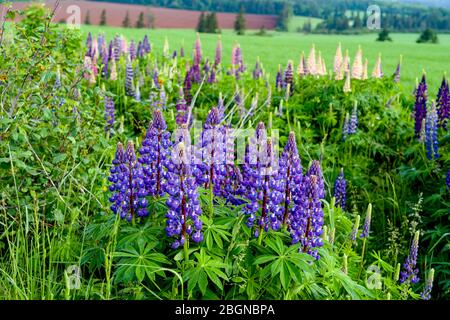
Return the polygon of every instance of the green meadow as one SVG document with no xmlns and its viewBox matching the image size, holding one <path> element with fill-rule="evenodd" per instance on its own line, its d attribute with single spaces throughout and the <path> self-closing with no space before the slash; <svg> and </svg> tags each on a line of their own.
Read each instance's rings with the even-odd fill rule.
<svg viewBox="0 0 450 320">
<path fill-rule="evenodd" d="M 378 53 L 382 53 L 382 64 L 385 75 L 393 74 L 401 54 L 403 58 L 401 80 L 403 89 L 409 92 L 414 90 L 416 79 L 420 77 L 423 71 L 426 71 L 430 95 L 436 95 L 443 73 L 450 71 L 450 35 L 439 34 L 439 44 L 416 44 L 417 34 L 391 34 L 392 42 L 377 42 L 377 32 L 361 35 L 324 35 L 293 33 L 269 32 L 267 36 L 257 36 L 255 30 L 248 30 L 244 36 L 238 36 L 230 30 L 223 30 L 221 35 L 225 62 L 230 61 L 232 47 L 235 42 L 239 43 L 243 50 L 244 58 L 248 68 L 253 68 L 255 61 L 259 57 L 268 73 L 274 78 L 279 63 L 284 68 L 289 58 L 297 65 L 302 52 L 308 55 L 312 44 L 315 44 L 316 52 L 320 51 L 326 62 L 327 69 L 332 68 L 334 56 L 337 44 L 341 42 L 343 50 L 348 49 L 352 62 L 359 44 L 363 50 L 363 56 L 369 60 L 369 76 L 371 73 Z M 166 36 L 169 42 L 170 51 L 178 50 L 183 43 L 186 52 L 193 47 L 196 36 L 196 32 L 192 30 L 166 29 L 143 29 L 90 26 L 83 25 L 80 30 L 86 34 L 90 32 L 96 34 L 102 31 L 109 39 L 116 33 L 122 34 L 128 39 L 142 39 L 144 34 L 148 34 L 156 50 L 161 50 Z M 205 55 L 213 59 L 218 34 L 201 34 L 202 46 Z"/>
</svg>

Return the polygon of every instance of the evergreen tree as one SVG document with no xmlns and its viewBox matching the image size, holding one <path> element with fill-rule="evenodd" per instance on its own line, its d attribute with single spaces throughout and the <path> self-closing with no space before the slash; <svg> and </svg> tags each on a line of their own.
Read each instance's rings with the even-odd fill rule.
<svg viewBox="0 0 450 320">
<path fill-rule="evenodd" d="M 126 15 L 122 23 L 122 26 L 126 28 L 129 28 L 130 26 L 129 10 L 128 12 L 127 10 Z"/>
<path fill-rule="evenodd" d="M 416 42 L 419 43 L 438 43 L 438 39 L 437 35 L 432 29 L 428 28 L 422 32 L 422 33 L 419 38 Z"/>
<path fill-rule="evenodd" d="M 101 13 L 100 19 L 100 23 L 98 24 L 102 25 L 106 25 L 107 24 L 106 11 L 104 8 Z"/>
<path fill-rule="evenodd" d="M 206 13 L 202 12 L 199 17 L 199 18 L 196 30 L 198 31 L 196 32 L 205 32 L 206 27 L 206 23 L 205 14 Z"/>
<path fill-rule="evenodd" d="M 144 18 L 144 12 L 140 12 L 138 19 L 136 22 L 136 28 L 143 28 L 145 27 Z"/>
<path fill-rule="evenodd" d="M 286 3 L 284 3 L 282 9 L 279 14 L 277 20 L 277 28 L 281 31 L 288 31 L 289 26 L 289 22 L 292 15 L 292 8 L 290 4 Z"/>
<path fill-rule="evenodd" d="M 353 28 L 356 29 L 361 29 L 363 27 L 362 20 L 361 20 L 359 12 L 358 11 L 355 17 L 354 16 L 353 24 Z"/>
<path fill-rule="evenodd" d="M 90 17 L 90 11 L 88 10 L 86 14 L 85 20 L 84 23 L 85 25 L 89 25 L 91 24 Z"/>
<path fill-rule="evenodd" d="M 205 31 L 209 33 L 216 33 L 218 28 L 218 26 L 217 17 L 215 12 L 211 12 L 213 13 L 207 14 L 206 19 L 205 27 Z"/>
<path fill-rule="evenodd" d="M 388 28 L 383 28 L 383 29 L 379 34 L 377 39 L 375 40 L 378 41 L 392 41 L 392 40 L 389 35 L 389 33 L 387 29 Z"/>
<path fill-rule="evenodd" d="M 244 13 L 244 9 L 242 5 L 239 12 L 239 13 L 236 17 L 236 19 L 234 23 L 234 28 L 235 32 L 239 35 L 243 35 L 245 32 L 245 25 L 246 23 Z"/>
</svg>

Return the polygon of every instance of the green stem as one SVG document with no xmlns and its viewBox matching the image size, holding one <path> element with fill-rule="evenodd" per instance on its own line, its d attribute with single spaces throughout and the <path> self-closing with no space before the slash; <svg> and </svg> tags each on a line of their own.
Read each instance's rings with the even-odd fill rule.
<svg viewBox="0 0 450 320">
<path fill-rule="evenodd" d="M 260 230 L 258 238 L 258 245 L 261 245 L 262 241 L 262 237 L 263 235 L 264 229 L 260 227 Z"/>
<path fill-rule="evenodd" d="M 185 260 L 186 266 L 189 260 L 188 242 L 188 241 L 185 237 L 184 246 L 184 252 Z"/>
<path fill-rule="evenodd" d="M 363 238 L 363 244 L 361 256 L 361 266 L 358 274 L 358 278 L 359 280 L 364 264 L 364 259 L 366 243 L 366 238 Z"/>
</svg>

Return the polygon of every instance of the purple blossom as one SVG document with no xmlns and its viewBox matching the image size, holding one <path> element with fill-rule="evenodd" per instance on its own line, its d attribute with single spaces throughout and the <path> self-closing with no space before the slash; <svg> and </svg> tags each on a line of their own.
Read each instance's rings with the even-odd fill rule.
<svg viewBox="0 0 450 320">
<path fill-rule="evenodd" d="M 325 198 L 325 194 L 324 181 L 323 174 L 321 168 L 320 162 L 317 160 L 313 160 L 313 161 L 309 169 L 307 174 L 310 176 L 314 175 L 317 177 L 318 191 L 318 195 L 320 199 L 324 199 Z"/>
<path fill-rule="evenodd" d="M 450 190 L 450 169 L 449 169 L 446 176 L 446 184 L 447 190 Z"/>
<path fill-rule="evenodd" d="M 406 282 L 416 283 L 420 280 L 418 276 L 419 270 L 420 269 L 416 268 L 418 252 L 419 240 L 419 231 L 416 231 L 413 239 L 408 257 L 405 260 L 402 271 L 400 273 L 400 277 L 399 281 L 401 284 Z"/>
<path fill-rule="evenodd" d="M 357 130 L 358 124 L 358 120 L 357 107 L 355 104 L 355 106 L 353 109 L 348 128 L 348 134 L 355 134 Z"/>
<path fill-rule="evenodd" d="M 441 86 L 439 89 L 436 101 L 437 105 L 437 112 L 438 116 L 439 126 L 447 130 L 447 125 L 448 119 L 450 115 L 450 96 L 448 83 L 444 76 Z"/>
<path fill-rule="evenodd" d="M 208 83 L 210 83 L 211 84 L 216 82 L 216 74 L 215 69 L 211 69 L 208 79 Z"/>
<path fill-rule="evenodd" d="M 426 81 L 425 74 L 423 74 L 422 79 L 418 86 L 416 90 L 416 94 L 414 110 L 415 126 L 415 134 L 417 138 L 419 138 L 422 130 L 422 123 L 426 116 L 427 93 L 427 86 Z"/>
<path fill-rule="evenodd" d="M 252 74 L 254 79 L 256 80 L 261 78 L 263 73 L 262 72 L 262 71 L 259 59 L 258 59 L 255 64 L 255 67 Z"/>
<path fill-rule="evenodd" d="M 137 56 L 135 43 L 133 42 L 135 41 L 131 40 L 129 48 L 129 52 L 131 60 L 135 60 Z"/>
<path fill-rule="evenodd" d="M 297 191 L 296 197 L 294 199 L 296 206 L 294 210 L 295 214 L 292 215 L 291 231 L 292 243 L 301 242 L 301 251 L 309 254 L 316 259 L 320 259 L 317 249 L 323 245 L 323 241 L 321 236 L 323 232 L 324 215 L 320 199 L 324 193 L 319 162 L 315 160 L 312 164 Z"/>
<path fill-rule="evenodd" d="M 425 125 L 425 143 L 427 158 L 430 160 L 439 158 L 438 147 L 438 118 L 435 103 L 434 105 L 434 101 L 432 105 L 429 109 L 429 111 L 426 116 Z"/>
<path fill-rule="evenodd" d="M 185 57 L 185 53 L 184 48 L 185 47 L 181 46 L 180 51 L 180 57 L 183 58 Z"/>
<path fill-rule="evenodd" d="M 220 38 L 217 43 L 215 54 L 214 67 L 216 67 L 220 65 L 221 64 L 222 56 L 222 44 Z"/>
<path fill-rule="evenodd" d="M 342 208 L 342 210 L 345 210 L 346 206 L 346 180 L 344 176 L 344 172 L 342 168 L 335 182 L 334 189 L 334 196 L 336 200 L 335 206 Z"/>
<path fill-rule="evenodd" d="M 145 53 L 149 53 L 151 50 L 151 46 L 147 35 L 145 35 L 143 41 L 143 48 L 145 52 Z"/>
<path fill-rule="evenodd" d="M 187 72 L 186 70 L 186 75 L 184 81 L 183 90 L 185 99 L 187 104 L 190 105 L 192 100 L 191 90 L 192 86 L 191 79 L 191 72 L 189 69 Z"/>
<path fill-rule="evenodd" d="M 121 53 L 122 41 L 120 37 L 116 34 L 115 38 L 114 39 L 113 54 L 115 61 L 118 61 L 120 58 Z"/>
<path fill-rule="evenodd" d="M 243 168 L 243 183 L 246 190 L 245 196 L 248 202 L 243 209 L 244 213 L 249 216 L 246 223 L 249 228 L 252 228 L 256 219 L 256 227 L 254 231 L 254 236 L 257 237 L 264 231 L 268 231 L 270 226 L 274 230 L 278 230 L 281 226 L 282 209 L 279 205 L 282 199 L 283 189 L 282 181 L 276 178 L 276 174 L 275 155 L 273 150 L 272 139 L 268 138 L 264 124 L 261 121 L 257 126 L 255 134 L 246 148 L 245 161 Z"/>
<path fill-rule="evenodd" d="M 176 238 L 172 244 L 172 248 L 175 249 L 183 245 L 191 237 L 194 242 L 199 242 L 203 240 L 203 236 L 201 232 L 202 224 L 200 217 L 202 213 L 198 196 L 197 188 L 195 180 L 192 176 L 188 153 L 184 142 L 180 141 L 174 147 L 172 153 L 172 157 L 166 161 L 166 170 L 165 178 L 167 182 L 165 185 L 165 191 L 168 195 L 167 203 L 168 209 L 166 216 L 166 232 L 168 237 Z"/>
<path fill-rule="evenodd" d="M 372 206 L 373 205 L 369 204 L 366 215 L 363 227 L 363 230 L 360 235 L 360 238 L 369 238 L 371 220 Z"/>
<path fill-rule="evenodd" d="M 162 88 L 161 87 L 160 85 L 158 76 L 159 76 L 157 68 L 155 68 L 153 72 L 153 74 L 152 78 L 154 86 L 158 89 Z"/>
<path fill-rule="evenodd" d="M 124 152 L 122 143 L 118 143 L 115 157 L 110 172 L 109 180 L 111 183 L 109 190 L 113 193 L 109 200 L 112 204 L 111 209 L 114 213 L 119 214 L 121 218 L 130 221 L 136 216 L 141 217 L 148 216 L 147 206 L 148 202 L 145 197 L 146 193 L 143 176 L 142 168 L 140 164 L 136 159 L 133 142 L 129 141 L 125 152 Z"/>
<path fill-rule="evenodd" d="M 342 132 L 343 140 L 344 142 L 347 137 L 348 136 L 350 120 L 349 114 L 347 111 L 345 118 Z"/>
<path fill-rule="evenodd" d="M 194 51 L 194 65 L 200 65 L 200 64 L 202 60 L 202 53 L 201 42 L 199 37 L 198 36 L 195 42 Z"/>
<path fill-rule="evenodd" d="M 278 170 L 276 179 L 280 181 L 283 189 L 282 194 L 282 198 L 280 203 L 282 207 L 281 214 L 282 214 L 279 219 L 283 225 L 287 226 L 289 231 L 293 220 L 292 216 L 295 215 L 295 209 L 294 200 L 298 195 L 298 190 L 303 181 L 303 175 L 301 161 L 299 156 L 294 132 L 290 132 L 287 143 L 285 146 L 283 151 L 279 160 Z"/>
<path fill-rule="evenodd" d="M 395 83 L 399 83 L 400 82 L 401 70 L 401 63 L 399 62 L 394 73 L 394 78 L 393 78 Z"/>
<path fill-rule="evenodd" d="M 142 165 L 144 174 L 144 183 L 149 195 L 156 196 L 161 196 L 163 193 L 163 182 L 164 170 L 163 165 L 167 160 L 170 153 L 169 149 L 171 145 L 170 134 L 167 130 L 167 126 L 161 110 L 155 110 L 153 114 L 153 121 L 151 122 L 146 134 L 145 138 L 142 142 L 142 146 L 139 152 L 141 155 L 139 161 Z"/>
<path fill-rule="evenodd" d="M 181 126 L 187 122 L 187 107 L 186 102 L 184 98 L 184 94 L 182 88 L 180 88 L 178 98 L 176 104 L 176 108 L 177 112 L 176 117 L 176 123 L 180 126 Z"/>
<path fill-rule="evenodd" d="M 425 285 L 423 290 L 421 294 L 422 299 L 425 300 L 430 300 L 431 298 L 431 294 L 433 286 L 434 276 L 434 269 L 430 269 L 428 276 L 426 279 Z"/>
<path fill-rule="evenodd" d="M 128 57 L 126 64 L 126 69 L 125 88 L 126 94 L 129 96 L 134 96 L 134 90 L 133 86 L 134 78 L 133 68 L 132 67 L 131 61 Z"/>
<path fill-rule="evenodd" d="M 106 121 L 105 128 L 105 132 L 110 134 L 111 135 L 112 135 L 114 127 L 115 117 L 115 109 L 114 102 L 112 98 L 108 96 L 105 96 L 104 100 L 105 114 L 105 123 Z"/>
<path fill-rule="evenodd" d="M 291 94 L 293 91 L 293 66 L 292 61 L 289 61 L 287 65 L 286 69 L 284 73 L 284 77 L 283 86 L 285 88 L 287 88 L 288 84 L 290 86 Z"/>
<path fill-rule="evenodd" d="M 283 81 L 281 69 L 281 68 L 280 64 L 278 70 L 276 77 L 276 79 L 275 88 L 280 91 L 283 86 Z"/>
</svg>

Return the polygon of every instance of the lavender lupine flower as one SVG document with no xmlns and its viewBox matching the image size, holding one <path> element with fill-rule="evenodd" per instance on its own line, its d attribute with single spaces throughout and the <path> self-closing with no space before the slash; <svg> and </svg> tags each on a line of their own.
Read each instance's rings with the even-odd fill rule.
<svg viewBox="0 0 450 320">
<path fill-rule="evenodd" d="M 134 96 L 134 87 L 133 89 L 134 75 L 133 70 L 130 58 L 128 56 L 126 63 L 126 69 L 125 88 L 126 94 L 129 96 Z"/>
<path fill-rule="evenodd" d="M 109 43 L 108 50 L 108 56 L 109 60 L 115 59 L 114 58 L 114 44 L 112 39 Z"/>
<path fill-rule="evenodd" d="M 149 195 L 156 196 L 161 196 L 163 193 L 163 184 L 164 168 L 163 166 L 166 162 L 170 154 L 170 147 L 171 145 L 170 134 L 167 130 L 167 126 L 161 110 L 155 110 L 153 114 L 153 121 L 151 122 L 146 134 L 145 138 L 142 142 L 142 146 L 139 152 L 141 156 L 139 160 L 143 167 L 144 177 L 144 183 Z"/>
<path fill-rule="evenodd" d="M 162 88 L 161 87 L 160 85 L 158 76 L 159 76 L 157 68 L 155 68 L 153 72 L 153 74 L 152 78 L 154 86 L 158 89 Z"/>
<path fill-rule="evenodd" d="M 283 86 L 283 81 L 281 69 L 281 68 L 280 64 L 278 67 L 278 71 L 276 76 L 276 80 L 275 87 L 279 92 Z"/>
<path fill-rule="evenodd" d="M 288 61 L 288 63 L 284 73 L 284 77 L 283 86 L 285 88 L 287 88 L 288 85 L 290 85 L 291 91 L 293 88 L 293 65 L 292 61 Z"/>
<path fill-rule="evenodd" d="M 430 269 L 428 276 L 426 279 L 425 286 L 421 294 L 422 299 L 425 300 L 430 300 L 431 298 L 431 292 L 433 287 L 434 275 L 434 269 Z"/>
<path fill-rule="evenodd" d="M 268 138 L 264 124 L 260 122 L 257 127 L 255 135 L 247 146 L 246 151 L 243 175 L 243 183 L 246 188 L 246 198 L 249 201 L 243 209 L 244 213 L 249 216 L 246 223 L 249 228 L 253 227 L 255 220 L 257 226 L 253 233 L 256 238 L 264 231 L 268 231 L 269 227 L 277 231 L 281 226 L 280 216 L 282 218 L 282 212 L 279 205 L 282 198 L 283 186 L 282 182 L 275 177 L 276 169 L 274 162 L 275 155 L 273 149 L 272 140 Z M 256 216 L 260 212 L 259 218 Z"/>
<path fill-rule="evenodd" d="M 87 50 L 85 55 L 91 57 L 91 58 L 93 57 L 92 52 L 93 54 L 93 47 L 92 49 L 93 40 L 92 35 L 89 31 L 86 41 L 86 46 Z"/>
<path fill-rule="evenodd" d="M 416 96 L 414 109 L 415 127 L 415 133 L 417 138 L 419 139 L 422 128 L 422 123 L 426 116 L 427 93 L 427 86 L 426 81 L 425 74 L 423 74 L 422 79 L 418 86 L 416 90 Z"/>
<path fill-rule="evenodd" d="M 321 177 L 314 174 L 318 170 L 310 168 L 305 176 L 304 176 L 302 185 L 298 190 L 297 198 L 295 198 L 296 206 L 293 217 L 291 236 L 293 243 L 301 242 L 301 251 L 309 254 L 316 259 L 320 259 L 317 249 L 323 245 L 323 240 L 321 236 L 323 232 L 323 223 L 324 223 L 322 206 L 320 201 L 321 197 L 320 195 L 325 193 L 320 183 Z M 319 163 L 318 161 L 313 163 L 314 167 Z"/>
<path fill-rule="evenodd" d="M 137 101 L 141 101 L 140 87 L 139 80 L 137 81 L 136 82 L 134 95 L 134 99 Z"/>
<path fill-rule="evenodd" d="M 437 112 L 438 116 L 439 126 L 447 130 L 447 125 L 448 119 L 450 116 L 450 95 L 448 83 L 444 76 L 441 86 L 439 89 L 438 95 L 436 100 L 437 106 Z"/>
<path fill-rule="evenodd" d="M 348 130 L 348 134 L 355 134 L 357 130 L 358 122 L 357 107 L 355 103 L 355 105 L 351 115 Z"/>
<path fill-rule="evenodd" d="M 206 188 L 213 187 L 220 182 L 221 176 L 225 175 L 225 144 L 225 137 L 224 128 L 220 124 L 222 120 L 219 111 L 217 107 L 213 107 L 208 114 L 201 135 L 196 155 L 198 162 L 193 169 L 193 174 L 195 175 L 197 184 L 202 185 Z"/>
<path fill-rule="evenodd" d="M 202 60 L 202 52 L 201 43 L 199 35 L 197 35 L 197 38 L 195 42 L 194 53 L 194 64 L 200 65 L 200 64 Z"/>
<path fill-rule="evenodd" d="M 129 48 L 129 53 L 131 60 L 135 60 L 137 56 L 135 43 L 133 42 L 135 41 L 131 40 Z"/>
<path fill-rule="evenodd" d="M 113 52 L 114 60 L 117 61 L 120 59 L 122 43 L 122 41 L 119 35 L 116 34 L 115 38 L 114 39 L 114 43 Z"/>
<path fill-rule="evenodd" d="M 342 132 L 343 140 L 345 141 L 346 138 L 349 133 L 349 129 L 350 119 L 349 114 L 347 111 L 345 118 Z"/>
<path fill-rule="evenodd" d="M 129 141 L 124 152 L 122 143 L 118 143 L 115 158 L 113 161 L 113 165 L 110 170 L 109 181 L 112 183 L 108 189 L 113 193 L 109 200 L 112 204 L 111 209 L 114 213 L 119 214 L 121 218 L 130 221 L 136 216 L 141 217 L 148 216 L 146 194 L 143 177 L 143 171 L 141 165 L 136 159 L 133 142 Z"/>
<path fill-rule="evenodd" d="M 262 70 L 260 64 L 259 58 L 258 58 L 255 64 L 255 66 L 252 74 L 254 79 L 256 80 L 261 78 L 262 76 Z"/>
<path fill-rule="evenodd" d="M 216 74 L 215 69 L 211 69 L 208 79 L 208 83 L 210 83 L 211 84 L 216 82 Z"/>
<path fill-rule="evenodd" d="M 313 161 L 307 173 L 310 177 L 311 176 L 313 175 L 317 177 L 318 189 L 318 195 L 320 199 L 324 199 L 325 198 L 325 194 L 324 181 L 323 174 L 321 168 L 320 162 L 317 160 L 313 160 Z"/>
<path fill-rule="evenodd" d="M 292 221 L 292 215 L 295 214 L 294 198 L 297 196 L 298 188 L 302 183 L 303 179 L 301 160 L 299 156 L 294 132 L 290 132 L 288 138 L 287 144 L 286 144 L 279 160 L 278 170 L 276 179 L 280 180 L 283 187 L 282 198 L 281 203 L 283 207 L 280 219 L 283 225 L 287 226 L 289 231 Z"/>
<path fill-rule="evenodd" d="M 220 65 L 221 64 L 222 56 L 222 43 L 220 37 L 217 43 L 215 54 L 214 67 L 216 67 Z"/>
<path fill-rule="evenodd" d="M 108 71 L 109 63 L 108 65 L 109 59 L 109 57 L 105 47 L 103 47 L 102 52 L 102 57 L 101 55 L 102 61 L 102 66 L 101 73 L 103 78 L 107 78 L 108 76 Z"/>
<path fill-rule="evenodd" d="M 409 254 L 405 261 L 403 265 L 403 269 L 400 273 L 400 277 L 399 281 L 401 284 L 407 282 L 416 283 L 420 280 L 418 276 L 419 270 L 416 266 L 418 253 L 419 239 L 419 231 L 416 231 L 411 246 Z"/>
<path fill-rule="evenodd" d="M 180 57 L 183 58 L 185 57 L 185 53 L 184 48 L 185 47 L 181 46 L 180 51 Z"/>
<path fill-rule="evenodd" d="M 373 206 L 369 203 L 365 219 L 363 227 L 363 230 L 360 235 L 360 238 L 369 238 L 371 219 L 372 207 Z"/>
<path fill-rule="evenodd" d="M 434 101 L 432 105 L 429 109 L 429 111 L 426 116 L 425 125 L 425 140 L 426 152 L 428 160 L 436 159 L 439 157 L 438 148 L 438 118 L 435 104 Z"/>
<path fill-rule="evenodd" d="M 446 176 L 446 184 L 447 190 L 450 190 L 450 169 L 449 169 Z"/>
<path fill-rule="evenodd" d="M 139 58 L 143 57 L 144 53 L 143 47 L 142 45 L 142 41 L 139 41 L 137 46 L 136 53 L 137 57 Z"/>
<path fill-rule="evenodd" d="M 143 41 L 143 47 L 145 51 L 145 53 L 149 53 L 151 50 L 151 46 L 147 35 L 145 35 Z"/>
<path fill-rule="evenodd" d="M 395 83 L 399 83 L 400 82 L 401 70 L 401 66 L 402 56 L 400 56 L 400 60 L 397 65 L 396 69 L 394 73 L 394 77 L 393 79 Z"/>
<path fill-rule="evenodd" d="M 225 109 L 224 102 L 221 92 L 219 95 L 217 107 L 219 112 L 219 118 L 222 119 L 224 118 Z"/>
<path fill-rule="evenodd" d="M 206 59 L 203 67 L 203 71 L 206 73 L 208 73 L 209 72 L 211 68 L 209 63 L 209 59 L 207 57 Z"/>
<path fill-rule="evenodd" d="M 184 245 L 190 236 L 194 242 L 199 242 L 203 240 L 202 230 L 202 222 L 199 217 L 202 213 L 198 197 L 197 187 L 194 179 L 191 174 L 191 170 L 188 153 L 184 142 L 180 141 L 174 147 L 171 158 L 166 161 L 166 165 L 167 171 L 165 175 L 166 180 L 165 189 L 169 196 L 167 203 L 169 209 L 166 215 L 166 230 L 167 236 L 176 238 L 171 247 L 174 249 Z"/>
<path fill-rule="evenodd" d="M 113 99 L 111 97 L 105 96 L 104 100 L 105 114 L 105 132 L 110 134 L 111 135 L 112 135 L 114 126 L 115 118 L 115 108 Z"/>
<path fill-rule="evenodd" d="M 186 75 L 184 81 L 183 90 L 185 99 L 187 104 L 190 105 L 192 101 L 191 89 L 192 87 L 191 78 L 191 74 L 190 70 L 188 71 L 186 71 Z"/>
<path fill-rule="evenodd" d="M 334 189 L 334 196 L 336 200 L 335 205 L 345 211 L 346 205 L 346 180 L 344 176 L 344 172 L 342 167 L 340 173 L 338 176 L 335 182 Z"/>
<path fill-rule="evenodd" d="M 180 87 L 179 91 L 179 95 L 176 104 L 176 108 L 177 112 L 176 117 L 176 121 L 177 125 L 181 126 L 187 123 L 187 107 L 186 102 L 184 98 L 184 94 L 182 88 Z"/>
</svg>

